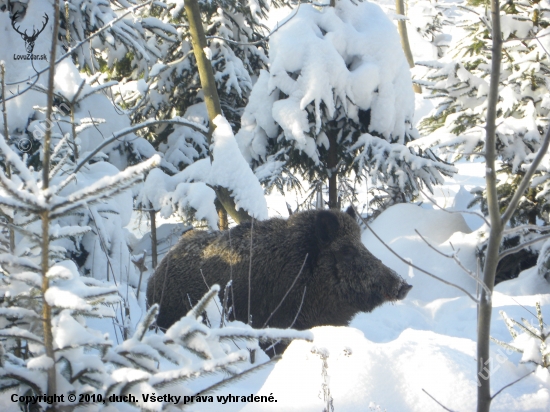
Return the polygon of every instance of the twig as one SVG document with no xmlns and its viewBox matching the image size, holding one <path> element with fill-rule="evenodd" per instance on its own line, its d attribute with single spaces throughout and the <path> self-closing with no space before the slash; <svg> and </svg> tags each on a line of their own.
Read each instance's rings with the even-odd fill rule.
<svg viewBox="0 0 550 412">
<path fill-rule="evenodd" d="M 356 214 L 371 232 L 389 251 L 404 263 L 421 272 L 439 281 L 448 285 L 456 288 L 460 290 L 468 296 L 471 300 L 477 304 L 478 300 L 467 291 L 463 288 L 453 283 L 447 281 L 419 267 L 407 260 L 402 257 L 395 251 L 385 242 L 381 239 L 379 235 L 375 232 L 363 217 L 357 212 L 356 208 L 352 204 L 351 208 L 352 207 Z"/>
<path fill-rule="evenodd" d="M 216 39 L 224 41 L 231 44 L 242 46 L 252 46 L 260 44 L 266 41 L 281 28 L 285 25 L 296 16 L 301 6 L 302 2 L 298 3 L 298 7 L 294 10 L 294 14 L 280 25 L 278 23 L 276 28 L 266 36 L 262 37 L 260 40 L 253 42 L 239 42 L 232 40 L 219 36 L 206 36 L 206 39 Z"/>
<path fill-rule="evenodd" d="M 233 266 L 232 264 L 233 260 L 231 259 L 229 260 L 230 270 L 231 294 L 232 306 L 234 320 L 236 320 L 235 301 L 234 297 L 233 278 Z M 229 242 L 230 250 L 231 254 L 233 252 L 231 236 L 231 229 L 228 230 Z"/>
<path fill-rule="evenodd" d="M 306 294 L 307 286 L 304 286 L 304 289 L 299 307 L 297 312 L 293 320 L 293 321 L 289 327 L 290 328 L 292 328 L 294 325 L 301 311 L 302 306 L 304 302 L 305 294 Z"/>
<path fill-rule="evenodd" d="M 428 240 L 423 237 L 417 229 L 415 231 L 424 242 L 433 250 L 439 254 L 447 258 L 451 259 L 467 274 L 476 281 L 479 285 L 483 287 L 486 292 L 488 296 L 491 296 L 492 294 L 490 290 L 481 279 L 464 266 L 461 262 L 456 255 L 456 253 L 451 255 L 443 252 L 438 249 L 434 246 L 429 243 Z"/>
<path fill-rule="evenodd" d="M 470 214 L 478 217 L 484 220 L 484 221 L 488 226 L 489 227 L 491 226 L 489 221 L 480 213 L 472 211 L 451 211 L 444 208 L 438 205 L 435 200 L 430 197 L 424 190 L 420 189 L 420 192 L 434 205 L 443 211 L 447 213 L 454 214 L 454 213 L 463 214 Z"/>
<path fill-rule="evenodd" d="M 492 396 L 491 399 L 492 400 L 503 391 L 509 387 L 520 381 L 535 372 L 533 371 L 530 372 L 516 380 L 508 384 L 503 387 Z"/>
<path fill-rule="evenodd" d="M 176 124 L 186 126 L 206 136 L 208 134 L 207 129 L 200 125 L 184 119 L 173 118 L 175 119 L 159 120 L 151 119 L 134 126 L 126 128 L 119 132 L 113 134 L 113 136 L 108 139 L 103 141 L 98 147 L 88 154 L 86 158 L 79 162 L 73 173 L 75 174 L 102 149 L 106 146 L 120 138 L 143 128 L 153 126 L 159 124 Z"/>
<path fill-rule="evenodd" d="M 198 270 L 200 271 L 203 281 L 205 284 L 208 290 L 210 290 L 210 286 L 209 286 L 203 273 L 202 269 Z M 221 317 L 223 318 L 223 312 L 218 305 L 215 299 L 213 300 L 216 306 Z"/>
<path fill-rule="evenodd" d="M 537 318 L 538 316 L 531 311 L 526 307 L 520 303 L 515 299 L 511 296 L 507 296 L 511 299 L 518 305 L 528 312 L 529 313 L 534 317 Z M 547 326 L 547 324 L 545 323 L 543 324 Z"/>
<path fill-rule="evenodd" d="M 546 239 L 550 238 L 550 234 L 547 234 L 527 241 L 515 247 L 508 249 L 503 252 L 499 254 L 498 259 L 499 261 L 506 256 L 513 254 L 521 250 L 530 245 Z"/>
<path fill-rule="evenodd" d="M 519 232 L 523 230 L 529 233 L 529 231 L 546 232 L 550 231 L 550 226 L 544 227 L 536 225 L 526 224 L 527 225 L 523 225 L 512 228 L 507 229 L 503 231 L 503 235 L 507 235 L 508 236 L 514 233 Z"/>
<path fill-rule="evenodd" d="M 292 329 L 301 311 L 303 305 L 306 292 L 308 286 L 304 286 L 304 290 L 302 296 L 301 301 L 295 316 L 292 323 L 291 324 L 287 329 Z M 275 346 L 281 342 L 283 340 L 279 339 L 263 350 L 267 353 L 269 350 L 273 349 L 273 350 L 275 354 Z"/>
<path fill-rule="evenodd" d="M 229 288 L 231 287 L 232 281 L 230 280 L 226 285 L 224 289 L 224 296 L 222 306 L 222 314 L 221 316 L 219 328 L 222 328 L 225 324 L 225 317 L 228 316 L 227 304 L 228 302 L 228 296 Z"/>
<path fill-rule="evenodd" d="M 247 324 L 250 325 L 251 323 L 251 284 L 252 262 L 252 256 L 253 252 L 252 248 L 253 244 L 253 233 L 254 219 L 252 219 L 251 222 L 250 243 L 249 263 L 248 284 L 248 313 Z"/>
<path fill-rule="evenodd" d="M 168 274 L 169 266 L 171 260 L 171 256 L 169 252 L 167 256 L 166 268 L 164 274 L 163 284 L 162 287 L 160 299 L 158 303 L 159 305 L 159 316 L 160 314 L 160 310 L 162 309 L 162 305 L 164 296 Z M 154 288 L 154 298 L 156 298 L 156 293 L 157 279 L 155 279 Z M 158 315 L 157 317 L 157 329 L 158 327 Z M 193 306 L 190 301 L 190 307 L 192 308 Z M 153 302 L 149 302 L 150 304 Z"/>
<path fill-rule="evenodd" d="M 447 411 L 451 412 L 455 412 L 454 411 L 446 407 L 431 395 L 424 389 L 422 387 L 422 391 L 427 394 L 427 395 L 444 409 Z"/>
<path fill-rule="evenodd" d="M 105 254 L 107 260 L 108 268 L 110 268 L 113 275 L 114 284 L 118 286 L 115 273 L 111 261 L 108 251 L 107 245 L 103 237 L 103 236 L 94 216 L 94 214 L 88 206 L 89 215 L 95 226 L 97 230 L 98 238 L 99 236 L 100 244 L 101 248 Z M 107 269 L 107 281 L 109 281 L 109 272 Z M 100 217 L 99 213 L 95 207 L 93 208 Z"/>
<path fill-rule="evenodd" d="M 281 306 L 284 301 L 294 286 L 295 284 L 302 272 L 308 257 L 308 255 L 306 252 L 305 258 L 299 272 L 281 300 L 278 305 L 273 311 L 265 322 L 262 327 L 262 329 L 266 327 L 269 321 L 275 313 Z M 304 289 L 304 293 L 305 295 L 305 291 Z M 301 304 L 300 307 L 301 309 Z"/>
</svg>

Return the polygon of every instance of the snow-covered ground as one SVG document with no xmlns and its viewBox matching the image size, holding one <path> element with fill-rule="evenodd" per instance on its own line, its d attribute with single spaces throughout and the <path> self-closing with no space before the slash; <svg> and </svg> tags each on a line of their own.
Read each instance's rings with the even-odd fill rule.
<svg viewBox="0 0 550 412">
<path fill-rule="evenodd" d="M 187 408 L 193 411 L 322 411 L 326 404 L 324 394 L 329 392 L 335 411 L 438 411 L 443 410 L 428 394 L 453 411 L 475 411 L 477 384 L 475 355 L 476 337 L 476 305 L 463 292 L 435 280 L 416 270 L 411 270 L 375 238 L 370 231 L 365 230 L 362 239 L 369 250 L 414 286 L 406 299 L 394 304 L 386 304 L 370 313 L 359 313 L 348 327 L 320 327 L 313 329 L 314 342 L 295 341 L 289 346 L 280 361 L 214 393 L 214 403 L 194 403 Z M 469 213 L 461 213 L 472 198 L 470 189 L 484 185 L 484 164 L 466 161 L 457 164 L 459 173 L 437 189 L 431 198 L 448 211 L 442 211 L 427 199 L 411 205 L 397 205 L 382 213 L 370 227 L 392 248 L 404 258 L 435 275 L 460 286 L 475 296 L 477 284 L 456 263 L 436 252 L 418 236 L 417 231 L 434 247 L 446 254 L 455 253 L 464 267 L 474 273 L 478 270 L 474 251 L 484 228 L 483 219 Z M 524 356 L 492 343 L 492 387 L 494 392 L 532 371 L 531 375 L 505 390 L 494 399 L 492 411 L 550 411 L 550 374 L 548 370 L 523 361 L 541 356 L 535 340 L 520 336 L 514 343 L 525 350 Z M 511 344 L 512 339 L 499 311 L 518 321 L 524 318 L 537 328 L 535 302 L 541 303 L 544 320 L 550 319 L 550 285 L 536 273 L 534 268 L 521 273 L 520 278 L 498 284 L 494 294 L 494 306 L 491 336 Z M 294 205 L 299 194 L 280 195 L 274 191 L 267 199 L 270 216 L 288 216 L 287 203 Z M 192 387 L 198 390 L 207 387 L 222 377 L 218 375 L 194 382 Z M 268 398 L 271 394 L 277 402 L 241 402 L 242 396 L 248 397 L 252 394 Z M 217 401 L 217 396 L 239 396 L 231 401 Z M 318 353 L 326 353 L 326 378 L 323 374 L 323 361 Z M 166 237 L 175 230 L 173 226 L 166 226 Z M 267 361 L 263 354 L 257 358 L 258 364 Z M 135 305 L 133 314 L 141 310 Z M 144 248 L 149 240 L 142 239 Z"/>
<path fill-rule="evenodd" d="M 370 250 L 414 286 L 405 300 L 394 304 L 386 304 L 370 313 L 359 313 L 348 327 L 320 327 L 313 329 L 314 342 L 294 341 L 278 363 L 254 374 L 234 385 L 220 389 L 216 395 L 261 396 L 274 396 L 276 403 L 238 402 L 193 404 L 191 411 L 322 411 L 325 406 L 323 384 L 327 382 L 335 411 L 438 411 L 443 410 L 427 393 L 453 411 L 475 411 L 477 384 L 475 355 L 476 337 L 476 306 L 464 293 L 415 270 L 411 271 L 368 232 L 364 231 L 363 241 Z M 371 226 L 393 249 L 416 265 L 460 286 L 475 295 L 475 282 L 451 260 L 436 253 L 415 232 L 415 228 L 434 246 L 448 255 L 454 248 L 464 267 L 476 272 L 475 248 L 482 220 L 469 214 L 449 213 L 433 208 L 429 201 L 419 205 L 396 205 L 380 215 Z M 504 391 L 494 399 L 492 411 L 550 411 L 550 374 L 547 370 L 529 363 L 521 363 L 522 355 L 492 344 L 492 386 L 494 392 L 530 372 L 534 373 Z M 550 319 L 550 285 L 533 270 L 526 270 L 517 279 L 501 283 L 496 287 L 491 335 L 504 342 L 512 341 L 506 326 L 499 314 L 502 310 L 514 320 L 526 319 L 533 325 L 537 326 L 535 302 L 540 302 L 544 320 Z M 434 197 L 439 204 L 451 210 L 464 210 L 470 195 L 468 189 L 481 185 L 484 171 L 482 163 L 459 163 L 459 174 L 437 190 Z M 271 215 L 287 215 L 286 207 L 280 196 L 267 198 Z M 532 342 L 525 339 L 525 360 L 538 353 Z M 327 353 L 327 377 L 323 378 L 321 357 L 313 351 Z"/>
<path fill-rule="evenodd" d="M 409 267 L 397 258 L 366 229 L 362 238 L 365 245 L 388 266 L 394 269 L 414 287 L 405 300 L 394 304 L 386 304 L 370 313 L 359 313 L 348 327 L 320 327 L 313 329 L 314 342 L 295 341 L 289 346 L 280 361 L 214 393 L 214 403 L 193 403 L 187 410 L 200 411 L 322 411 L 331 400 L 335 411 L 439 411 L 443 409 L 432 397 L 455 412 L 475 410 L 478 381 L 476 374 L 476 304 L 462 292 Z M 431 197 L 443 211 L 426 198 L 414 205 L 398 205 L 390 208 L 378 217 L 370 227 L 402 257 L 437 276 L 462 287 L 475 297 L 477 283 L 465 272 L 477 273 L 475 250 L 485 228 L 483 219 L 469 213 L 461 213 L 472 199 L 470 189 L 484 185 L 484 164 L 466 161 L 457 164 L 459 173 L 439 187 Z M 521 334 L 514 343 L 525 351 L 523 355 L 492 343 L 492 358 L 491 379 L 493 392 L 531 372 L 526 378 L 502 391 L 493 402 L 492 411 L 550 411 L 550 374 L 548 370 L 525 362 L 541 356 L 535 340 Z M 518 321 L 524 318 L 537 328 L 535 302 L 541 303 L 543 319 L 550 320 L 550 285 L 532 269 L 521 272 L 519 278 L 499 284 L 495 289 L 491 336 L 511 344 L 512 339 L 499 311 Z M 274 191 L 266 200 L 270 216 L 288 216 L 287 203 L 294 209 L 300 198 L 299 194 L 280 195 Z M 413 31 L 410 35 L 416 58 L 433 59 L 435 51 Z M 432 104 L 416 96 L 416 122 L 430 111 Z M 242 396 L 248 397 L 252 394 L 267 397 L 274 402 L 242 402 Z M 271 28 L 288 12 L 276 9 L 270 21 Z M 220 380 L 219 376 L 193 383 L 199 389 Z M 441 252 L 458 258 L 464 269 L 451 259 L 435 251 L 426 241 Z M 381 5 L 391 13 L 392 1 Z M 262 354 L 257 361 L 261 363 L 267 359 Z M 239 396 L 228 400 L 227 395 Z"/>
</svg>

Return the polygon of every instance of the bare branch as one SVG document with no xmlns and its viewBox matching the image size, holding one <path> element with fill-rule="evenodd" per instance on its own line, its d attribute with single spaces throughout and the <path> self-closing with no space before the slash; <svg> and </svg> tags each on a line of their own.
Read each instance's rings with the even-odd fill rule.
<svg viewBox="0 0 550 412">
<path fill-rule="evenodd" d="M 395 251 L 385 242 L 381 239 L 379 235 L 375 232 L 363 217 L 357 212 L 356 208 L 352 205 L 356 215 L 360 218 L 365 225 L 382 244 L 394 255 L 404 263 L 417 270 L 439 281 L 448 285 L 456 288 L 460 290 L 468 296 L 471 300 L 477 304 L 478 300 L 467 291 L 463 288 L 453 283 L 447 281 L 419 267 L 410 262 L 402 257 Z"/>
<path fill-rule="evenodd" d="M 550 226 L 544 227 L 536 225 L 526 224 L 527 225 L 523 225 L 512 228 L 507 229 L 503 231 L 503 235 L 508 235 L 525 230 L 523 231 L 528 231 L 545 232 L 550 231 Z"/>
<path fill-rule="evenodd" d="M 546 239 L 550 238 L 550 234 L 547 234 L 527 241 L 515 247 L 508 249 L 503 252 L 499 254 L 498 259 L 499 261 L 506 256 L 516 253 L 530 245 Z"/>
<path fill-rule="evenodd" d="M 451 211 L 444 208 L 438 205 L 436 201 L 429 196 L 426 192 L 421 189 L 420 190 L 420 191 L 430 202 L 441 210 L 447 213 L 454 214 L 452 213 L 465 214 L 470 214 L 480 218 L 490 227 L 490 223 L 485 217 L 482 213 L 471 211 Z"/>
<path fill-rule="evenodd" d="M 304 288 L 300 304 L 296 314 L 293 320 L 293 321 L 289 327 L 289 328 L 293 328 L 294 325 L 301 311 L 301 309 L 303 305 L 307 288 L 307 286 L 304 286 Z"/>
<path fill-rule="evenodd" d="M 456 253 L 452 254 L 447 254 L 441 251 L 430 243 L 428 240 L 423 237 L 417 229 L 414 230 L 424 242 L 432 249 L 439 254 L 447 258 L 451 259 L 467 274 L 473 279 L 482 287 L 483 287 L 486 292 L 489 296 L 493 294 L 492 293 L 485 283 L 475 274 L 464 266 L 458 257 L 457 257 Z"/>
<path fill-rule="evenodd" d="M 509 387 L 513 385 L 530 375 L 534 373 L 534 371 L 532 371 L 530 372 L 516 380 L 508 384 L 503 387 L 492 396 L 491 399 L 492 400 L 497 396 L 503 391 Z"/>
<path fill-rule="evenodd" d="M 308 257 L 308 256 L 307 252 L 299 272 L 281 300 L 278 305 L 273 311 L 263 325 L 261 329 L 265 328 L 267 325 L 269 321 L 275 313 L 280 307 L 286 298 L 287 296 L 293 288 L 300 275 L 301 275 L 306 262 Z M 305 294 L 305 288 L 304 290 L 304 296 Z M 294 322 L 296 319 L 295 317 Z"/>
<path fill-rule="evenodd" d="M 254 219 L 251 220 L 250 242 L 249 264 L 248 281 L 248 315 L 247 324 L 250 325 L 251 323 L 251 286 L 252 264 L 252 257 L 253 249 L 252 251 L 253 241 L 253 237 Z"/>
<path fill-rule="evenodd" d="M 304 301 L 307 288 L 307 286 L 304 286 L 304 289 L 302 294 L 301 301 L 295 316 L 292 323 L 291 324 L 288 328 L 288 329 L 292 329 L 301 311 Z M 275 346 L 281 342 L 283 340 L 279 339 L 266 348 L 265 348 L 264 352 L 269 352 L 267 351 L 273 350 L 275 354 Z"/>
<path fill-rule="evenodd" d="M 422 391 L 425 393 L 433 400 L 444 409 L 447 411 L 451 412 L 455 412 L 454 411 L 446 407 L 431 395 L 424 389 L 422 387 Z"/>
</svg>

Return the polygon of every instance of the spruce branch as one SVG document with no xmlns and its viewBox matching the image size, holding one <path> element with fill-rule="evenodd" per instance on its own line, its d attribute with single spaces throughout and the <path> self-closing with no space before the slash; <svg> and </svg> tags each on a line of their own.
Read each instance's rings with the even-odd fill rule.
<svg viewBox="0 0 550 412">
<path fill-rule="evenodd" d="M 213 285 L 210 289 L 201 299 L 186 315 L 187 316 L 192 317 L 196 319 L 200 317 L 212 299 L 218 294 L 219 290 L 219 285 Z"/>
<path fill-rule="evenodd" d="M 138 124 L 121 130 L 115 133 L 109 139 L 105 140 L 86 156 L 86 158 L 80 161 L 73 172 L 75 174 L 89 161 L 93 159 L 96 154 L 100 152 L 103 148 L 124 136 L 135 132 L 144 128 L 162 124 L 174 124 L 188 127 L 208 137 L 208 132 L 206 128 L 201 125 L 182 118 L 172 118 L 174 119 L 162 120 L 150 119 Z"/>
<path fill-rule="evenodd" d="M 520 183 L 501 218 L 501 225 L 505 226 L 516 210 L 520 201 L 530 184 L 531 179 L 547 152 L 550 145 L 550 127 L 549 127 L 539 150 L 532 162 L 528 170 L 527 170 L 522 178 Z"/>
<path fill-rule="evenodd" d="M 518 252 L 533 244 L 537 243 L 543 240 L 550 238 L 550 234 L 546 234 L 548 235 L 543 235 L 533 239 L 528 240 L 517 246 L 512 248 L 507 249 L 499 254 L 498 258 L 500 262 L 500 260 L 507 256 Z"/>
<path fill-rule="evenodd" d="M 25 80 L 7 83 L 9 85 L 14 85 L 27 82 L 32 78 L 34 78 L 33 83 L 28 87 L 5 99 L 7 101 L 17 97 L 34 87 L 34 85 L 38 82 L 40 75 L 49 70 L 51 66 L 55 67 L 59 63 L 72 55 L 79 48 L 106 30 L 115 26 L 113 25 L 118 22 L 128 15 L 141 8 L 153 3 L 155 0 L 150 0 L 130 8 L 125 12 L 109 22 L 86 38 L 79 42 L 56 60 L 51 60 L 50 66 L 38 71 L 32 76 Z M 53 28 L 57 33 L 58 25 Z"/>
</svg>

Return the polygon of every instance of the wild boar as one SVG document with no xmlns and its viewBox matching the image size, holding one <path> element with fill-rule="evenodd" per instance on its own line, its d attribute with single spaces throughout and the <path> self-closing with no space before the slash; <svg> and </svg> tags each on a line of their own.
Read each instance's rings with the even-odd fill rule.
<svg viewBox="0 0 550 412">
<path fill-rule="evenodd" d="M 357 312 L 369 312 L 384 302 L 404 299 L 412 287 L 368 251 L 361 241 L 361 233 L 353 209 L 349 208 L 345 213 L 337 210 L 315 210 L 296 213 L 286 220 L 279 218 L 243 223 L 225 232 L 210 232 L 195 230 L 186 233 L 163 259 L 148 283 L 147 292 L 148 304 L 159 303 L 160 309 L 157 324 L 165 329 L 181 318 L 204 294 L 214 284 L 219 284 L 223 293 L 224 287 L 232 278 L 232 288 L 228 293 L 228 307 L 235 310 L 229 317 L 248 323 L 248 302 L 250 298 L 250 314 L 253 327 L 260 328 L 267 320 L 270 327 L 304 329 L 322 325 L 346 326 Z"/>
</svg>

